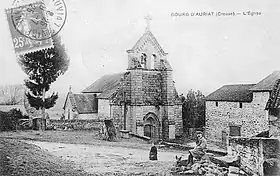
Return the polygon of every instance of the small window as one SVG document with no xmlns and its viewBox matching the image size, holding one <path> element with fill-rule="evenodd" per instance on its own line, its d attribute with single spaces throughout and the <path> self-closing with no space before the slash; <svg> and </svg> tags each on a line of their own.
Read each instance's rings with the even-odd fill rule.
<svg viewBox="0 0 280 176">
<path fill-rule="evenodd" d="M 231 125 L 233 126 L 229 126 L 230 130 L 230 134 L 228 135 L 233 136 L 241 136 L 241 127 L 239 126 Z"/>
<path fill-rule="evenodd" d="M 239 108 L 242 108 L 243 104 L 241 103 L 239 103 Z"/>
<path fill-rule="evenodd" d="M 216 100 L 215 104 L 216 102 L 216 107 L 218 107 L 218 102 Z"/>
</svg>

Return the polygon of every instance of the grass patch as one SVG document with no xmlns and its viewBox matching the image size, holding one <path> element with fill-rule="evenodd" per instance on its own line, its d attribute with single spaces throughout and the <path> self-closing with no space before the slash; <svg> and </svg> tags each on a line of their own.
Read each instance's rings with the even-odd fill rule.
<svg viewBox="0 0 280 176">
<path fill-rule="evenodd" d="M 6 139 L 0 138 L 0 175 L 3 176 L 45 176 L 49 175 L 56 176 L 85 176 L 90 174 L 87 174 L 72 162 L 64 160 L 58 157 L 54 156 L 34 145 L 29 144 L 19 141 L 15 139 Z"/>
</svg>

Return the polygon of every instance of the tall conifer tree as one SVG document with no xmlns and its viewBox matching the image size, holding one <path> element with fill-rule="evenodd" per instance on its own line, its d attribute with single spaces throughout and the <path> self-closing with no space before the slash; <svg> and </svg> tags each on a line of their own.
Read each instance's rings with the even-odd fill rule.
<svg viewBox="0 0 280 176">
<path fill-rule="evenodd" d="M 46 98 L 46 92 L 50 90 L 50 85 L 57 80 L 58 77 L 66 72 L 68 68 L 69 64 L 69 60 L 65 50 L 65 46 L 61 44 L 61 38 L 58 36 L 54 36 L 53 41 L 54 47 L 49 49 L 42 50 L 22 55 L 19 57 L 18 61 L 21 66 L 23 70 L 29 78 L 24 81 L 26 86 L 29 90 L 26 94 L 30 106 L 42 111 L 42 119 L 45 119 L 45 109 L 48 109 L 54 106 L 58 97 L 58 93 L 53 92 L 48 96 Z M 45 126 L 42 120 L 41 120 L 39 127 L 40 130 L 45 130 Z"/>
</svg>

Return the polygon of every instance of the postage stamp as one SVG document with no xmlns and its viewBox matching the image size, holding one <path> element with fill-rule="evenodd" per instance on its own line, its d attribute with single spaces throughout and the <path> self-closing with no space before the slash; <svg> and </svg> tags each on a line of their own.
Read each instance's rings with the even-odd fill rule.
<svg viewBox="0 0 280 176">
<path fill-rule="evenodd" d="M 53 43 L 51 38 L 44 40 L 39 41 L 35 40 L 33 40 L 23 35 L 17 30 L 15 28 L 12 21 L 11 9 L 7 9 L 6 11 L 7 19 L 10 31 L 13 44 L 15 53 L 18 55 L 24 54 L 26 53 L 33 52 L 44 49 L 51 48 L 53 47 Z"/>
<path fill-rule="evenodd" d="M 32 0 L 16 0 L 13 4 L 14 7 L 6 10 L 7 19 L 11 34 L 16 55 L 17 54 L 23 54 L 53 47 L 52 38 L 53 36 L 57 35 L 64 25 L 66 20 L 67 13 L 65 4 L 63 0 L 37 0 L 30 2 Z"/>
<path fill-rule="evenodd" d="M 15 28 L 20 33 L 28 38 L 35 40 L 44 40 L 50 38 L 59 33 L 59 32 L 63 27 L 66 21 L 67 13 L 65 2 L 62 0 L 41 0 L 21 6 L 13 8 L 11 13 L 12 19 L 13 24 Z"/>
</svg>

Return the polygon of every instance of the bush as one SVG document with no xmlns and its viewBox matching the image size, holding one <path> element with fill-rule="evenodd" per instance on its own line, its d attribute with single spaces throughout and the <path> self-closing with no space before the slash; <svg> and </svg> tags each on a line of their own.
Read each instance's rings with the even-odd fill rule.
<svg viewBox="0 0 280 176">
<path fill-rule="evenodd" d="M 0 111 L 0 131 L 7 131 L 16 130 L 18 125 L 18 120 L 26 117 L 22 115 L 21 111 L 16 109 L 13 109 L 8 112 L 4 112 Z"/>
</svg>

